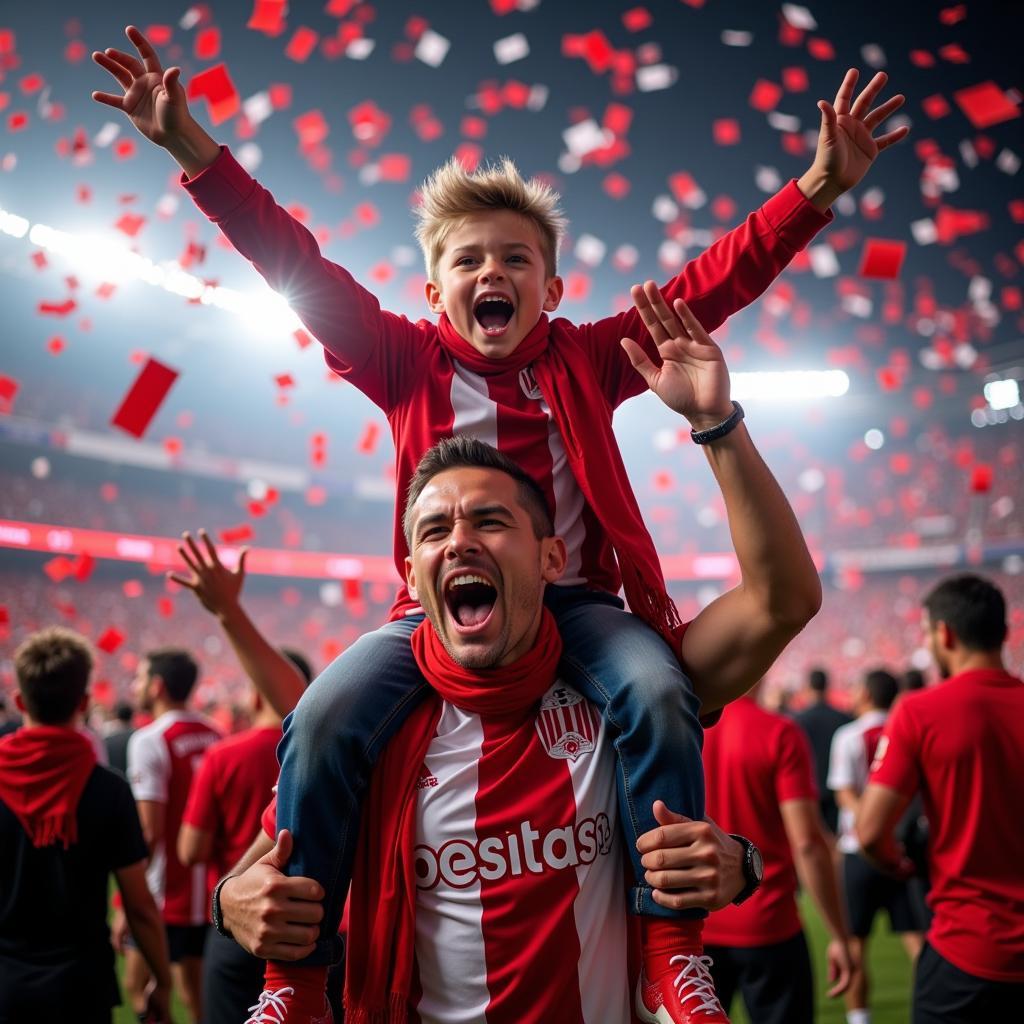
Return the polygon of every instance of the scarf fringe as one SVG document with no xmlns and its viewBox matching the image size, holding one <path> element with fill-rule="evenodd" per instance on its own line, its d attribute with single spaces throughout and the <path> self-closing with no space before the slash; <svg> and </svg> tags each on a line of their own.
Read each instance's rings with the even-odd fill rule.
<svg viewBox="0 0 1024 1024">
<path fill-rule="evenodd" d="M 664 589 L 659 589 L 650 585 L 636 566 L 631 566 L 632 580 L 624 585 L 626 596 L 632 612 L 653 625 L 671 645 L 677 639 L 683 623 L 673 600 Z"/>
<path fill-rule="evenodd" d="M 407 995 L 399 992 L 391 992 L 387 1007 L 374 1009 L 364 1008 L 351 1009 L 347 1004 L 345 1010 L 345 1016 L 346 1024 L 407 1024 L 409 1009 Z"/>
<path fill-rule="evenodd" d="M 60 842 L 66 850 L 77 841 L 77 814 L 68 814 L 54 813 L 35 820 L 30 833 L 30 838 L 34 847 L 41 848 Z"/>
</svg>

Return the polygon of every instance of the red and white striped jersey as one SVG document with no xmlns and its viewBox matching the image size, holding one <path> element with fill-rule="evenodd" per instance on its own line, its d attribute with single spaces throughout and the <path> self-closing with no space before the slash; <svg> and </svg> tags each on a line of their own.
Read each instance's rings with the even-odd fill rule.
<svg viewBox="0 0 1024 1024">
<path fill-rule="evenodd" d="M 135 801 L 152 801 L 165 805 L 164 837 L 152 852 L 147 872 L 147 882 L 166 923 L 177 925 L 199 925 L 207 922 L 207 868 L 203 863 L 189 868 L 181 864 L 176 851 L 178 836 L 193 776 L 207 748 L 221 738 L 221 734 L 202 716 L 188 711 L 169 711 L 131 736 L 127 751 L 127 767 L 129 780 Z"/>
<path fill-rule="evenodd" d="M 592 1024 L 630 1020 L 627 968 L 625 888 L 617 818 L 614 754 L 598 710 L 565 685 L 557 682 L 545 695 L 535 719 L 513 730 L 446 703 L 419 778 L 416 833 L 416 982 L 410 1019 L 425 1024 L 456 1024 L 485 1021 L 489 1024 Z"/>
<path fill-rule="evenodd" d="M 888 712 L 883 710 L 871 710 L 836 730 L 832 740 L 827 781 L 828 789 L 835 791 L 848 788 L 860 795 L 866 787 L 871 766 L 888 717 Z M 861 849 L 854 830 L 854 812 L 847 808 L 840 808 L 838 848 L 844 853 L 857 853 Z"/>
</svg>

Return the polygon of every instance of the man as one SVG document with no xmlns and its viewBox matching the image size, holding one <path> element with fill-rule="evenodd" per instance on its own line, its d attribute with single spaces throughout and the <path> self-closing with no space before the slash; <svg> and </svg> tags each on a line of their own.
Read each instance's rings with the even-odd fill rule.
<svg viewBox="0 0 1024 1024">
<path fill-rule="evenodd" d="M 848 985 L 852 966 L 846 927 L 828 839 L 821 819 L 808 742 L 793 720 L 760 708 L 752 695 L 744 696 L 726 709 L 719 724 L 706 732 L 704 753 L 708 791 L 708 814 L 726 830 L 747 835 L 763 852 L 764 876 L 760 889 L 741 904 L 711 914 L 704 931 L 718 995 L 727 1010 L 737 990 L 741 993 L 750 1019 L 758 1024 L 812 1024 L 814 1017 L 814 987 L 808 950 L 796 903 L 797 879 L 810 894 L 831 937 L 827 950 L 831 997 L 842 993 Z"/>
<path fill-rule="evenodd" d="M 127 772 L 127 751 L 128 743 L 135 730 L 132 724 L 134 710 L 131 704 L 125 701 L 117 703 L 113 719 L 110 724 L 110 729 L 104 732 L 103 741 L 109 766 L 126 776 Z"/>
<path fill-rule="evenodd" d="M 838 826 L 838 809 L 833 795 L 827 784 L 828 768 L 832 739 L 837 729 L 851 721 L 850 716 L 835 708 L 827 698 L 829 678 L 825 668 L 815 668 L 809 672 L 808 682 L 810 705 L 793 716 L 809 740 L 814 759 L 815 777 L 819 795 L 819 807 L 824 822 L 830 833 L 835 834 Z"/>
<path fill-rule="evenodd" d="M 220 878 L 238 862 L 260 830 L 260 816 L 274 789 L 278 772 L 276 748 L 281 736 L 281 717 L 254 688 L 252 695 L 252 723 L 249 729 L 210 745 L 192 782 L 177 845 L 179 860 L 187 867 L 207 862 Z M 256 1003 L 263 986 L 264 962 L 211 928 L 205 939 L 202 986 L 205 1024 L 238 1024 L 238 1008 Z M 312 673 L 296 659 L 293 663 L 308 683 Z"/>
<path fill-rule="evenodd" d="M 883 908 L 887 911 L 893 932 L 899 935 L 911 962 L 915 962 L 921 950 L 926 922 L 910 892 L 909 883 L 882 872 L 862 858 L 854 827 L 857 810 L 884 727 L 899 687 L 897 679 L 888 671 L 877 669 L 867 673 L 854 695 L 855 720 L 837 730 L 832 743 L 828 781 L 840 810 L 838 848 L 842 858 L 842 879 L 846 908 L 852 932 L 851 947 L 857 968 L 845 996 L 848 1024 L 870 1024 L 867 947 L 875 916 Z"/>
<path fill-rule="evenodd" d="M 92 747 L 75 726 L 88 704 L 88 684 L 94 659 L 86 640 L 67 629 L 51 628 L 32 635 L 15 651 L 16 702 L 24 717 L 22 729 L 0 741 L 0 876 L 3 880 L 0 904 L 0 1023 L 17 1024 L 27 1021 L 75 1021 L 110 1024 L 112 1007 L 121 1003 L 107 921 L 109 875 L 114 873 L 128 921 L 155 982 L 144 1003 L 148 1020 L 169 1024 L 170 972 L 163 924 L 145 878 L 147 850 L 129 786 L 122 776 L 97 764 Z"/>
<path fill-rule="evenodd" d="M 178 858 L 177 841 L 191 781 L 206 749 L 220 738 L 220 734 L 205 718 L 185 708 L 198 676 L 198 665 L 185 650 L 166 648 L 152 651 L 140 661 L 134 683 L 135 706 L 154 715 L 154 722 L 134 733 L 128 745 L 128 774 L 151 858 L 146 877 L 164 918 L 175 986 L 194 1021 L 202 1017 L 201 968 L 206 926 L 207 873 L 204 863 L 186 867 Z M 137 1007 L 146 974 L 135 949 L 126 950 L 125 982 Z"/>
<path fill-rule="evenodd" d="M 885 870 L 903 876 L 911 869 L 893 839 L 893 829 L 916 791 L 921 792 L 930 830 L 927 858 L 931 883 L 929 903 L 934 915 L 915 973 L 912 1019 L 915 1024 L 964 1024 L 1019 1019 L 1024 995 L 1024 837 L 1015 789 L 1024 775 L 1024 683 L 1006 671 L 1001 652 L 1007 632 L 1005 599 L 996 587 L 980 576 L 966 574 L 943 579 L 924 599 L 923 630 L 943 682 L 934 687 L 902 696 L 887 722 L 857 815 L 856 832 L 865 854 Z"/>
</svg>

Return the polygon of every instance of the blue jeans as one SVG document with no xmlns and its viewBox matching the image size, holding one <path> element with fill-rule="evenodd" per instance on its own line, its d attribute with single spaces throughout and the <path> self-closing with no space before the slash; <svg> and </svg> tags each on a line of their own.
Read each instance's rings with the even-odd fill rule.
<svg viewBox="0 0 1024 1024">
<path fill-rule="evenodd" d="M 409 637 L 423 617 L 419 615 L 388 624 L 360 638 L 314 680 L 286 722 L 278 753 L 281 769 L 277 798 L 277 827 L 291 830 L 295 843 L 287 874 L 315 878 L 325 889 L 325 913 L 316 950 L 303 963 L 326 964 L 340 956 L 337 930 L 349 885 L 360 825 L 360 810 L 375 761 L 387 742 L 429 689 L 413 657 Z M 655 798 L 694 820 L 704 817 L 704 788 L 699 701 L 672 651 L 657 632 L 627 611 L 616 596 L 580 587 L 548 586 L 544 600 L 556 618 L 564 644 L 559 676 L 602 709 L 617 751 L 619 812 L 635 883 L 630 891 L 629 908 L 635 913 L 666 917 L 704 916 L 702 911 L 674 911 L 654 903 L 635 844 L 637 837 L 657 825 L 651 808 Z"/>
</svg>

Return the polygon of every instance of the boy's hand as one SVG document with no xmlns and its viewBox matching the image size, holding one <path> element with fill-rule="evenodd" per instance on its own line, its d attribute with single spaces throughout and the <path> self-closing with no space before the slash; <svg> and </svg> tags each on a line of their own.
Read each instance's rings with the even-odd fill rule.
<svg viewBox="0 0 1024 1024">
<path fill-rule="evenodd" d="M 680 298 L 674 301 L 675 312 L 669 309 L 656 283 L 648 280 L 643 286 L 635 286 L 630 290 L 633 301 L 658 350 L 662 366 L 656 367 L 635 339 L 623 338 L 621 342 L 634 368 L 645 380 L 651 390 L 670 408 L 686 417 L 695 431 L 705 430 L 720 423 L 733 413 L 728 370 L 721 351 Z"/>
<path fill-rule="evenodd" d="M 240 553 L 236 571 L 232 571 L 223 565 L 206 531 L 201 529 L 199 534 L 205 549 L 205 555 L 188 532 L 183 533 L 184 544 L 178 547 L 179 553 L 191 571 L 191 575 L 187 577 L 177 573 L 167 573 L 168 578 L 193 592 L 206 610 L 219 617 L 227 615 L 237 607 L 245 576 L 245 559 L 249 549 L 243 549 Z"/>
<path fill-rule="evenodd" d="M 181 69 L 175 66 L 164 71 L 154 49 L 142 32 L 132 25 L 124 31 L 136 49 L 140 58 L 114 48 L 92 53 L 93 60 L 111 74 L 124 89 L 123 95 L 94 91 L 91 96 L 96 101 L 123 111 L 143 136 L 158 145 L 166 147 L 186 126 L 191 119 L 184 90 L 179 81 Z"/>
<path fill-rule="evenodd" d="M 799 185 L 805 196 L 821 210 L 826 210 L 836 198 L 860 182 L 880 152 L 904 138 L 910 131 L 905 125 L 875 138 L 874 131 L 893 113 L 903 105 L 906 97 L 898 94 L 873 109 L 872 105 L 887 81 L 885 72 L 877 73 L 854 101 L 853 97 L 859 74 L 856 69 L 849 69 L 845 75 L 833 105 L 821 99 L 817 104 L 822 116 L 817 149 L 812 166 L 799 180 Z"/>
</svg>

